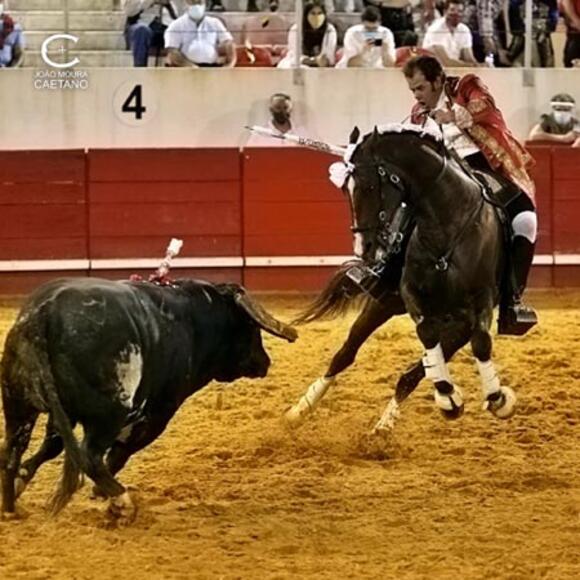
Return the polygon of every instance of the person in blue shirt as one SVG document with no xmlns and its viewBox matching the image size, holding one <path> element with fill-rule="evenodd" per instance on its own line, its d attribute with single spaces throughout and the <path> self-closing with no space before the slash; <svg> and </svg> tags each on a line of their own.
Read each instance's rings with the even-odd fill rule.
<svg viewBox="0 0 580 580">
<path fill-rule="evenodd" d="M 4 11 L 4 5 L 0 2 L 0 68 L 13 67 L 21 66 L 24 58 L 24 41 L 22 29 L 20 25 L 14 22 L 10 15 Z"/>
</svg>

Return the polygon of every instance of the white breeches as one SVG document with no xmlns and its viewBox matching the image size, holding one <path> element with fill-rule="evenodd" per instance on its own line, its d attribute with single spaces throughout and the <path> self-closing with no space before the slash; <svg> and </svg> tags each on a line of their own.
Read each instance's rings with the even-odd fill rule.
<svg viewBox="0 0 580 580">
<path fill-rule="evenodd" d="M 512 221 L 513 235 L 516 236 L 521 236 L 525 238 L 533 244 L 536 240 L 537 234 L 537 216 L 535 212 L 531 211 L 523 211 L 515 216 Z"/>
</svg>

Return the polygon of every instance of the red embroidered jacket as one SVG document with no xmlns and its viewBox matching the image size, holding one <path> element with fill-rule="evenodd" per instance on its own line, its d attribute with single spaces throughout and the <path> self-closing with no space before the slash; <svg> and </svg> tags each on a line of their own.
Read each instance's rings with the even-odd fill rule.
<svg viewBox="0 0 580 580">
<path fill-rule="evenodd" d="M 451 102 L 465 108 L 471 116 L 473 121 L 472 125 L 463 129 L 474 142 L 486 158 L 492 168 L 497 171 L 524 191 L 534 203 L 535 185 L 527 170 L 535 164 L 531 156 L 512 134 L 507 127 L 504 119 L 488 89 L 476 75 L 468 74 L 463 77 L 446 77 L 444 88 L 447 97 Z M 413 123 L 422 124 L 425 120 L 426 112 L 418 103 L 412 108 L 411 119 Z"/>
</svg>

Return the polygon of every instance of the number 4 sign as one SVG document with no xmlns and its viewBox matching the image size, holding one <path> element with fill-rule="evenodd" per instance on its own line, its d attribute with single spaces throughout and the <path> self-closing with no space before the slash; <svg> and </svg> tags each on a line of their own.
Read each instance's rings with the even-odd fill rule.
<svg viewBox="0 0 580 580">
<path fill-rule="evenodd" d="M 116 117 L 125 124 L 133 126 L 142 126 L 149 122 L 154 117 L 157 107 L 157 100 L 154 89 L 149 85 L 133 81 L 127 81 L 118 88 L 115 93 L 113 105 Z"/>
</svg>

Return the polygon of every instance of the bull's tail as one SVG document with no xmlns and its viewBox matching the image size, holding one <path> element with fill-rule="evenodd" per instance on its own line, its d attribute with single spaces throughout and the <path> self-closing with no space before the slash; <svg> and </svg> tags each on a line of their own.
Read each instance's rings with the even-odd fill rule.
<svg viewBox="0 0 580 580">
<path fill-rule="evenodd" d="M 52 515 L 58 514 L 68 503 L 81 484 L 81 475 L 86 470 L 85 466 L 86 462 L 85 457 L 73 432 L 72 425 L 59 399 L 58 394 L 52 385 L 45 389 L 46 402 L 49 408 L 53 423 L 62 438 L 65 451 L 63 470 L 60 483 L 49 503 L 49 509 Z"/>
<path fill-rule="evenodd" d="M 29 341 L 29 351 L 28 364 L 32 363 L 32 374 L 36 389 L 46 406 L 56 429 L 63 440 L 65 455 L 62 477 L 58 487 L 48 505 L 50 513 L 54 516 L 64 508 L 80 485 L 82 472 L 86 471 L 86 461 L 85 456 L 73 432 L 73 428 L 60 400 L 54 379 L 48 354 L 48 345 L 46 341 L 46 333 L 44 329 L 36 329 L 36 341 Z"/>
<path fill-rule="evenodd" d="M 344 314 L 355 303 L 368 298 L 360 287 L 352 283 L 346 274 L 349 269 L 357 262 L 349 261 L 342 265 L 333 276 L 325 288 L 315 299 L 291 324 L 301 324 L 308 323 L 323 318 L 332 319 Z"/>
</svg>

